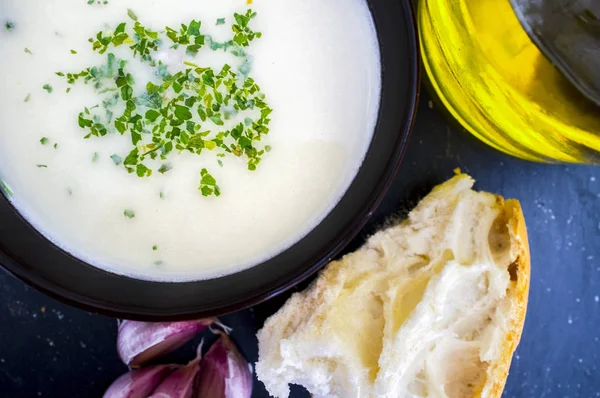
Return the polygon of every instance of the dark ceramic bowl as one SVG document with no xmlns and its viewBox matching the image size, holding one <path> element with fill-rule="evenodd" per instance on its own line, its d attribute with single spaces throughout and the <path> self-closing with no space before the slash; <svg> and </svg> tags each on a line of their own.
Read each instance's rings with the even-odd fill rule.
<svg viewBox="0 0 600 398">
<path fill-rule="evenodd" d="M 4 197 L 0 197 L 0 262 L 10 273 L 51 296 L 87 310 L 123 318 L 145 320 L 174 320 L 214 316 L 250 307 L 281 293 L 313 275 L 339 253 L 364 225 L 378 205 L 396 174 L 405 150 L 415 114 L 419 84 L 419 61 L 415 22 L 410 0 L 368 0 L 379 36 L 382 65 L 382 85 L 381 102 L 375 134 L 364 162 L 351 186 L 334 210 L 306 237 L 289 249 L 272 259 L 245 271 L 217 279 L 182 283 L 166 283 L 138 280 L 106 272 L 77 259 L 53 245 L 24 220 Z"/>
</svg>

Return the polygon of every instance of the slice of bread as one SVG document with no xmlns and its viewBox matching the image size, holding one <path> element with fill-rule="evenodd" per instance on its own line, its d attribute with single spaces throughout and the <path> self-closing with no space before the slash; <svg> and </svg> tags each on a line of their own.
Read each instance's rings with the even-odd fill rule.
<svg viewBox="0 0 600 398">
<path fill-rule="evenodd" d="M 289 384 L 304 385 L 315 398 L 335 397 L 339 398 L 470 397 L 501 397 L 512 356 L 520 338 L 525 317 L 530 273 L 528 240 L 522 211 L 518 202 L 487 193 L 472 191 L 473 178 L 462 174 L 435 188 L 410 214 L 406 220 L 377 233 L 359 250 L 331 263 L 305 292 L 293 295 L 278 313 L 269 318 L 258 334 L 260 358 L 255 368 L 258 376 L 273 397 L 289 396 Z"/>
</svg>

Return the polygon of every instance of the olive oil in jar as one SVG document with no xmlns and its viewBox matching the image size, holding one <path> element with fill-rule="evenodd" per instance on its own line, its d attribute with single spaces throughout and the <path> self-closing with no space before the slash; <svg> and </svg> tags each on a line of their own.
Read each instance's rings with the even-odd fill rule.
<svg viewBox="0 0 600 398">
<path fill-rule="evenodd" d="M 450 113 L 470 132 L 491 146 L 504 152 L 527 160 L 553 162 L 600 163 L 600 107 L 582 95 L 540 51 L 525 32 L 508 0 L 420 0 L 419 5 L 419 28 L 424 66 L 437 96 Z"/>
</svg>

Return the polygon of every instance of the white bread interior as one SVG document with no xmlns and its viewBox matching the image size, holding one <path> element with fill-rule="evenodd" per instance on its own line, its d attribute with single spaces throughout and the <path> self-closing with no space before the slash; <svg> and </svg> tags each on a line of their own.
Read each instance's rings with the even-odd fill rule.
<svg viewBox="0 0 600 398">
<path fill-rule="evenodd" d="M 519 204 L 489 193 L 472 191 L 474 181 L 468 175 L 458 175 L 437 187 L 413 210 L 405 221 L 376 233 L 361 249 L 330 264 L 306 291 L 293 295 L 278 313 L 269 318 L 258 334 L 259 354 L 256 373 L 271 395 L 282 398 L 289 395 L 289 384 L 303 385 L 316 398 L 384 397 L 389 398 L 418 397 L 500 397 L 512 357 L 523 327 L 529 282 L 529 255 L 525 225 Z"/>
</svg>

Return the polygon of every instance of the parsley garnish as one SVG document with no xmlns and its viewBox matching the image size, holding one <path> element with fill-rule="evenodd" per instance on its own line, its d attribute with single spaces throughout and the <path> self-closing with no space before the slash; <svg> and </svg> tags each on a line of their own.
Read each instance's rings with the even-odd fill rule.
<svg viewBox="0 0 600 398">
<path fill-rule="evenodd" d="M 262 33 L 252 31 L 249 25 L 250 22 L 257 14 L 251 10 L 248 10 L 246 14 L 233 14 L 237 24 L 232 25 L 232 30 L 235 34 L 233 41 L 241 46 L 248 46 L 250 42 L 256 38 L 262 37 Z"/>
<path fill-rule="evenodd" d="M 198 189 L 200 190 L 203 196 L 212 196 L 210 195 L 220 196 L 220 190 L 218 186 L 214 177 L 205 169 L 202 169 L 200 174 L 201 178 L 200 185 Z"/>
<path fill-rule="evenodd" d="M 125 209 L 123 213 L 125 217 L 131 219 L 135 218 L 135 213 L 134 211 L 129 209 Z"/>
<path fill-rule="evenodd" d="M 43 89 L 47 91 L 50 95 L 53 91 L 53 87 L 49 84 L 45 84 L 43 87 Z"/>
<path fill-rule="evenodd" d="M 42 145 L 46 145 L 49 141 L 50 140 L 46 137 L 42 137 L 40 140 L 40 142 Z"/>
<path fill-rule="evenodd" d="M 0 190 L 4 192 L 6 195 L 7 196 L 12 196 L 13 193 L 9 186 L 1 179 L 0 180 Z"/>
<path fill-rule="evenodd" d="M 136 14 L 130 9 L 128 9 L 127 12 L 128 15 L 132 20 L 137 21 L 138 21 L 138 18 Z"/>
<path fill-rule="evenodd" d="M 161 166 L 158 171 L 162 174 L 166 173 L 167 172 L 172 168 L 170 164 L 167 163 L 162 165 Z"/>
<path fill-rule="evenodd" d="M 24 48 L 24 52 L 30 55 L 33 55 L 32 51 L 28 48 L 26 48 L 28 47 Z"/>
<path fill-rule="evenodd" d="M 218 157 L 229 155 L 246 158 L 248 170 L 255 170 L 269 147 L 260 145 L 261 140 L 269 131 L 271 109 L 266 102 L 266 97 L 251 76 L 251 57 L 246 56 L 246 48 L 261 35 L 250 28 L 250 22 L 257 14 L 250 10 L 244 14 L 233 14 L 236 23 L 232 25 L 233 38 L 220 44 L 201 32 L 201 21 L 192 20 L 189 24 L 183 24 L 177 29 L 166 27 L 164 32 L 153 31 L 143 26 L 134 12 L 128 9 L 128 15 L 135 23 L 121 22 L 113 31 L 101 32 L 89 40 L 94 51 L 106 55 L 106 63 L 73 73 L 56 72 L 71 85 L 80 81 L 92 85 L 102 100 L 97 106 L 84 108 L 78 117 L 78 124 L 85 132 L 86 139 L 103 137 L 112 132 L 130 137 L 131 145 L 129 153 L 111 156 L 116 165 L 121 165 L 130 173 L 134 173 L 139 177 L 149 177 L 156 171 L 164 174 L 170 170 L 169 156 L 186 151 L 197 155 L 211 151 Z M 185 69 L 173 74 L 164 63 L 155 59 L 155 53 L 165 45 L 175 49 L 183 48 L 189 57 L 195 57 L 201 48 L 208 45 L 212 50 L 229 52 L 240 60 L 237 67 L 225 63 L 220 69 L 199 66 L 196 62 L 184 61 Z M 135 82 L 127 63 L 132 57 L 154 68 L 155 79 L 145 82 Z M 214 177 L 205 169 L 201 169 L 199 189 L 204 196 L 219 196 L 221 192 Z M 118 59 L 110 50 L 125 45 L 130 49 L 130 59 Z M 139 92 L 140 83 L 146 88 Z M 224 165 L 219 158 L 218 165 Z"/>
<path fill-rule="evenodd" d="M 157 251 L 158 250 L 158 246 L 157 245 L 153 245 L 152 248 L 153 251 Z"/>
<path fill-rule="evenodd" d="M 12 31 L 15 27 L 15 23 L 11 21 L 6 21 L 4 25 L 6 30 L 8 31 Z"/>
<path fill-rule="evenodd" d="M 122 162 L 122 158 L 119 156 L 115 154 L 111 155 L 111 158 L 115 164 L 116 165 L 120 165 Z"/>
</svg>

